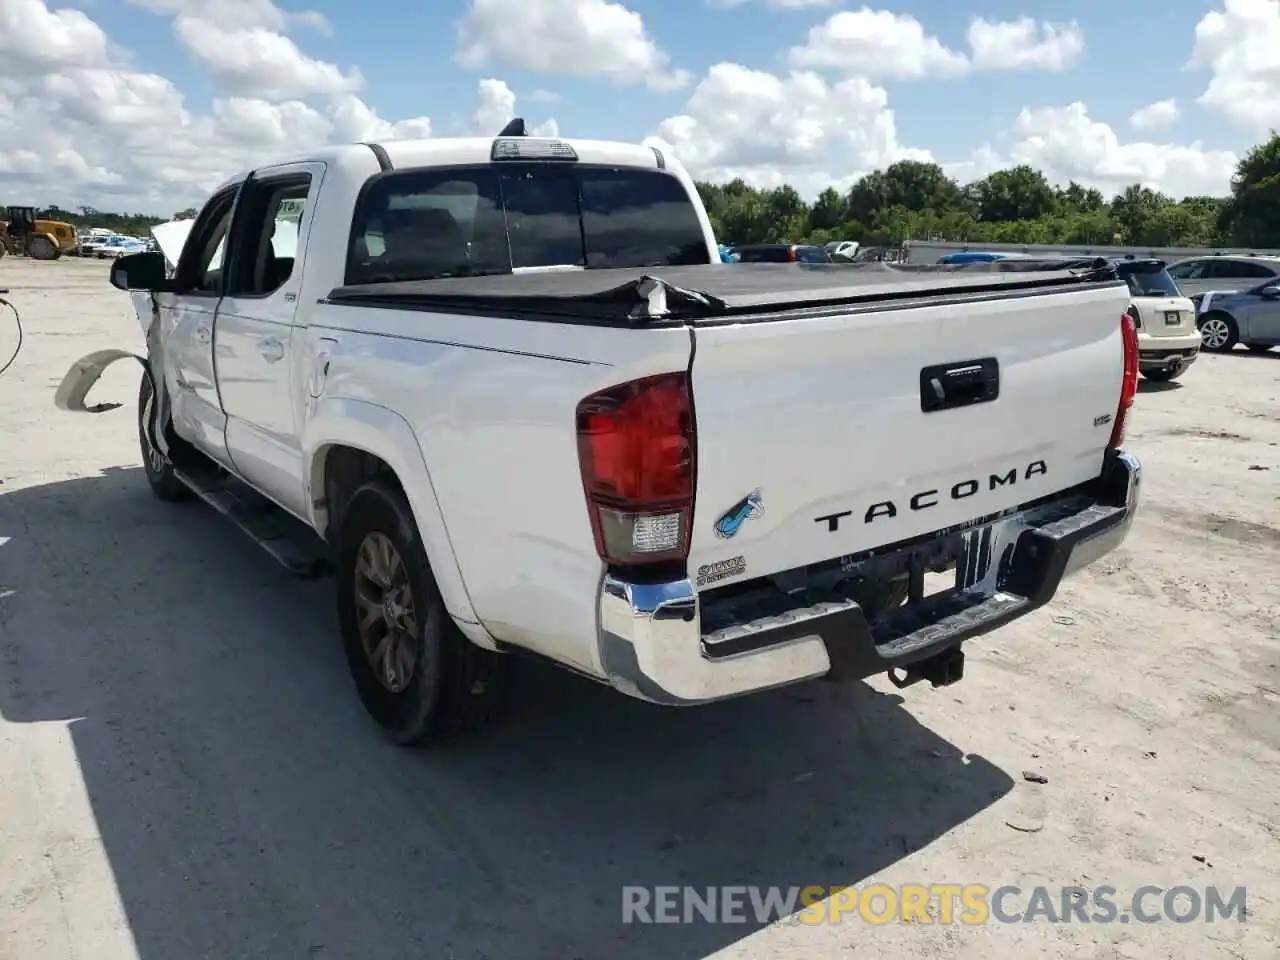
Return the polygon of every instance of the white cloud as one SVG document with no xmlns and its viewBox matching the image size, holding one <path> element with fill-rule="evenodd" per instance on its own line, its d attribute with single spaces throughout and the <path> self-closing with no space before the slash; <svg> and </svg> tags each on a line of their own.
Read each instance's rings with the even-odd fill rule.
<svg viewBox="0 0 1280 960">
<path fill-rule="evenodd" d="M 1198 100 L 1200 104 L 1218 112 L 1257 137 L 1265 137 L 1272 128 L 1280 128 L 1280 5 L 1272 0 L 1225 0 L 1221 9 L 1206 14 L 1195 27 L 1195 42 L 1189 66 L 1208 69 L 1211 75 L 1207 87 Z"/>
<path fill-rule="evenodd" d="M 326 30 L 328 21 L 314 11 L 286 12 L 269 0 L 128 0 L 172 20 L 175 35 L 213 83 L 212 104 L 189 102 L 168 78 L 133 66 L 96 21 L 80 10 L 51 9 L 44 0 L 0 0 L 0 169 L 14 191 L 36 203 L 170 212 L 200 201 L 212 185 L 238 170 L 329 142 L 430 136 L 431 117 L 384 118 L 364 98 L 360 70 L 309 56 L 296 40 L 302 30 Z M 654 129 L 701 178 L 740 177 L 764 188 L 789 183 L 808 196 L 900 159 L 932 160 L 931 152 L 902 144 L 887 93 L 873 78 L 943 76 L 981 69 L 1060 68 L 1071 58 L 1070 26 L 972 23 L 969 54 L 949 50 L 914 20 L 865 8 L 836 14 L 811 32 L 807 46 L 791 51 L 796 67 L 776 74 L 727 62 L 714 65 L 690 93 L 685 106 Z M 461 33 L 461 58 L 472 65 L 491 60 L 542 70 L 667 89 L 689 78 L 673 68 L 634 12 L 610 0 L 474 0 Z M 1037 165 L 1058 183 L 1072 178 L 1111 192 L 1138 181 L 1176 195 L 1225 192 L 1237 156 L 1196 143 L 1122 142 L 1113 128 L 1090 118 L 1083 103 L 1023 110 L 1006 133 L 947 170 L 967 180 L 1020 161 Z M 1271 0 L 1224 0 L 1225 8 L 1200 20 L 1192 63 L 1213 73 L 1201 101 L 1258 131 L 1280 123 L 1280 73 L 1271 54 L 1280 47 L 1280 16 Z M 496 133 L 518 110 L 517 94 L 491 74 L 477 79 L 473 113 L 460 105 L 458 123 L 477 133 Z M 1153 130 L 1165 105 L 1153 104 L 1134 113 L 1133 126 Z M 551 103 L 557 95 L 536 90 L 520 96 L 520 102 Z M 558 135 L 555 119 L 544 119 L 532 132 Z M 435 124 L 453 127 L 455 117 L 443 112 Z M 801 0 L 754 0 L 767 5 Z"/>
<path fill-rule="evenodd" d="M 292 26 L 323 27 L 325 21 L 303 14 L 284 13 L 265 0 L 238 0 L 208 11 L 187 0 L 137 0 L 140 6 L 175 18 L 175 31 L 200 58 L 221 93 L 204 113 L 193 107 L 169 78 L 131 68 L 98 24 L 79 10 L 51 10 L 42 0 L 0 0 L 0 168 L 13 189 L 34 203 L 150 211 L 165 214 L 201 201 L 212 186 L 239 170 L 331 142 L 402 139 L 431 136 L 432 124 L 427 116 L 397 120 L 384 118 L 358 95 L 360 75 L 306 55 L 280 31 Z M 504 114 L 515 108 L 506 85 L 495 79 L 477 93 L 481 104 L 501 103 Z M 536 132 L 555 133 L 555 120 L 547 120 Z"/>
<path fill-rule="evenodd" d="M 1166 127 L 1175 122 L 1179 115 L 1179 111 L 1176 99 L 1166 99 L 1149 104 L 1134 111 L 1129 118 L 1130 125 L 1139 130 L 1148 130 Z"/>
<path fill-rule="evenodd" d="M 738 176 L 755 185 L 766 187 L 788 182 L 811 197 L 837 178 L 827 173 L 833 156 L 847 179 L 903 158 L 933 159 L 927 151 L 905 149 L 898 141 L 895 121 L 884 89 L 859 76 L 831 84 L 816 73 L 801 71 L 782 77 L 729 62 L 714 65 L 694 90 L 682 114 L 665 119 L 656 132 L 697 176 L 720 181 Z"/>
<path fill-rule="evenodd" d="M 81 11 L 71 9 L 51 10 L 40 0 L 3 0 L 0 4 L 0 76 L 11 74 L 17 78 L 25 72 L 71 66 L 90 67 L 104 65 L 108 59 L 108 40 L 101 28 Z"/>
<path fill-rule="evenodd" d="M 967 36 L 971 51 L 971 63 L 975 70 L 1035 69 L 1058 72 L 1074 65 L 1084 51 L 1083 33 L 1077 23 L 1038 22 L 1028 16 L 1014 21 L 994 22 L 979 18 L 974 19 L 969 26 Z"/>
<path fill-rule="evenodd" d="M 494 78 L 481 79 L 478 85 L 476 105 L 472 118 L 472 132 L 478 135 L 496 136 L 515 115 L 516 95 L 505 82 Z M 534 136 L 559 136 L 558 124 L 553 117 L 529 129 L 529 133 Z"/>
<path fill-rule="evenodd" d="M 506 83 L 498 79 L 486 78 L 479 81 L 476 107 L 473 115 L 472 126 L 476 133 L 488 132 L 495 135 L 515 116 L 514 110 L 516 98 L 515 94 Z"/>
<path fill-rule="evenodd" d="M 1142 183 L 1178 198 L 1197 195 L 1226 195 L 1238 158 L 1232 151 L 1206 149 L 1200 141 L 1187 144 L 1121 141 L 1111 126 L 1091 119 L 1083 102 L 1057 108 L 1025 108 L 997 145 L 987 145 L 964 162 L 946 165 L 949 174 L 963 180 L 975 180 L 1001 168 L 1024 163 L 1040 169 L 1051 182 L 1063 184 L 1071 180 L 1100 189 L 1109 196 L 1134 183 Z"/>
<path fill-rule="evenodd" d="M 766 7 L 779 10 L 800 10 L 833 7 L 839 0 L 756 0 Z M 706 0 L 708 6 L 723 9 L 735 9 L 753 1 L 751 0 Z"/>
<path fill-rule="evenodd" d="M 1039 22 L 1027 17 L 1000 23 L 979 18 L 972 19 L 967 34 L 970 51 L 968 55 L 947 47 L 912 16 L 864 6 L 855 11 L 841 11 L 810 29 L 805 43 L 790 50 L 790 62 L 794 67 L 831 70 L 853 75 L 902 80 L 960 76 L 973 71 L 1033 69 L 1061 71 L 1076 63 L 1084 49 L 1084 37 L 1078 25 Z"/>
<path fill-rule="evenodd" d="M 261 28 L 283 33 L 293 25 L 305 26 L 331 36 L 332 29 L 326 18 L 317 11 L 292 12 L 283 10 L 270 0 L 173 0 L 126 0 L 130 4 L 158 14 L 188 17 L 205 21 L 227 29 Z"/>
<path fill-rule="evenodd" d="M 937 38 L 926 33 L 922 24 L 912 16 L 863 7 L 856 11 L 842 11 L 810 29 L 805 44 L 790 50 L 790 63 L 797 68 L 831 69 L 855 75 L 896 79 L 917 79 L 929 76 L 955 76 L 965 72 L 969 66 L 964 56 L 945 47 Z"/>
<path fill-rule="evenodd" d="M 493 62 L 536 71 L 582 77 L 600 77 L 618 84 L 644 83 L 653 90 L 666 91 L 686 86 L 690 78 L 688 71 L 671 69 L 667 56 L 647 33 L 641 16 L 622 3 L 599 0 L 472 0 L 459 29 L 458 63 L 468 68 L 477 68 Z"/>
<path fill-rule="evenodd" d="M 357 91 L 363 86 L 363 78 L 357 69 L 343 74 L 337 65 L 306 56 L 288 36 L 263 27 L 227 28 L 214 21 L 179 15 L 174 22 L 175 35 L 197 63 L 206 68 L 215 80 L 225 88 L 239 93 L 277 99 L 315 95 L 336 96 Z"/>
</svg>

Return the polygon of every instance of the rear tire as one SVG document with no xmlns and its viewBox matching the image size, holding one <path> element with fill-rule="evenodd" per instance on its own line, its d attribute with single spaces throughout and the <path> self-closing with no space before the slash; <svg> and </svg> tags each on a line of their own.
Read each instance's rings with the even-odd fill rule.
<svg viewBox="0 0 1280 960">
<path fill-rule="evenodd" d="M 1165 382 L 1174 380 L 1181 376 L 1186 367 L 1180 367 L 1175 370 L 1171 370 L 1167 368 L 1159 368 L 1141 371 L 1143 377 L 1154 382 Z"/>
<path fill-rule="evenodd" d="M 500 705 L 505 686 L 506 665 L 503 655 L 478 647 L 462 634 L 445 607 L 404 493 L 387 479 L 377 478 L 358 488 L 344 508 L 336 541 L 336 565 L 338 612 L 344 648 L 352 678 L 365 709 L 395 744 L 420 747 L 479 727 L 490 721 Z"/>
<path fill-rule="evenodd" d="M 158 499 L 168 502 L 178 502 L 191 499 L 192 493 L 188 487 L 177 478 L 173 465 L 151 443 L 148 428 L 148 421 L 153 415 L 153 390 L 150 376 L 144 369 L 141 380 L 138 404 L 138 427 L 144 473 L 153 493 Z"/>
<path fill-rule="evenodd" d="M 26 249 L 27 256 L 33 259 L 44 261 L 56 260 L 60 254 L 60 249 L 46 236 L 35 236 L 28 241 Z"/>
<path fill-rule="evenodd" d="M 1238 328 L 1233 318 L 1225 313 L 1212 311 L 1197 319 L 1197 327 L 1201 335 L 1202 349 L 1212 352 L 1222 353 L 1231 351 L 1239 340 Z"/>
</svg>

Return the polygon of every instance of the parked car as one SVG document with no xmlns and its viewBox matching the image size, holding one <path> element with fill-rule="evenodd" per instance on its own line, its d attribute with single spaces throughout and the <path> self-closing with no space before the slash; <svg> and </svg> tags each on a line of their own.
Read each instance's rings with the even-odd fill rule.
<svg viewBox="0 0 1280 960">
<path fill-rule="evenodd" d="M 146 240 L 120 235 L 107 236 L 82 243 L 80 247 L 81 256 L 95 257 L 99 259 L 114 258 L 122 255 L 143 252 L 146 248 Z"/>
<path fill-rule="evenodd" d="M 1215 352 L 1228 352 L 1241 342 L 1253 352 L 1266 352 L 1280 343 L 1280 277 L 1262 282 L 1249 290 L 1226 292 L 1208 292 L 1201 295 L 1196 320 L 1204 350 Z"/>
<path fill-rule="evenodd" d="M 145 480 L 160 501 L 197 497 L 222 512 L 297 575 L 336 574 L 338 624 L 355 689 L 367 710 L 397 744 L 423 744 L 484 721 L 497 701 L 509 653 L 523 648 L 640 699 L 676 706 L 711 701 L 818 678 L 847 681 L 887 672 L 897 686 L 961 680 L 964 643 L 1044 606 L 1066 576 L 1110 552 L 1127 537 L 1139 498 L 1141 463 L 1121 448 L 1138 378 L 1138 343 L 1126 287 L 1114 271 L 946 272 L 919 267 L 808 272 L 746 262 L 726 271 L 694 182 L 678 159 L 650 146 L 506 136 L 494 140 L 437 138 L 327 147 L 232 177 L 215 190 L 176 251 L 125 256 L 111 266 L 111 284 L 132 293 L 148 355 L 103 349 L 77 361 L 54 396 L 61 410 L 85 410 L 85 393 L 115 359 L 143 362 L 136 418 Z M 287 256 L 274 243 L 287 202 L 306 206 Z M 925 595 L 925 570 L 953 572 L 951 589 Z"/>
<path fill-rule="evenodd" d="M 1156 259 L 1127 259 L 1115 261 L 1117 272 L 1128 283 L 1131 293 L 1129 313 L 1134 318 L 1138 333 L 1140 371 L 1145 378 L 1155 381 L 1175 380 L 1196 361 L 1201 344 L 1201 336 L 1196 326 L 1196 309 L 1192 301 L 1183 294 L 1167 270 L 1165 261 Z"/>
<path fill-rule="evenodd" d="M 857 258 L 860 243 L 853 241 L 832 241 L 825 244 L 824 248 L 831 259 L 836 262 L 853 261 Z"/>
<path fill-rule="evenodd" d="M 1196 300 L 1200 294 L 1209 292 L 1245 290 L 1255 288 L 1269 280 L 1280 280 L 1280 256 L 1234 255 L 1193 256 L 1176 262 L 1168 266 L 1168 271 L 1184 295 Z"/>
<path fill-rule="evenodd" d="M 1011 259 L 1035 259 L 1030 255 L 1018 252 L 994 251 L 957 251 L 944 255 L 938 259 L 937 264 L 958 264 L 976 262 L 992 262 Z"/>
<path fill-rule="evenodd" d="M 787 262 L 822 263 L 832 262 L 824 248 L 816 245 L 798 244 L 748 244 L 735 247 L 733 252 L 741 263 Z"/>
</svg>

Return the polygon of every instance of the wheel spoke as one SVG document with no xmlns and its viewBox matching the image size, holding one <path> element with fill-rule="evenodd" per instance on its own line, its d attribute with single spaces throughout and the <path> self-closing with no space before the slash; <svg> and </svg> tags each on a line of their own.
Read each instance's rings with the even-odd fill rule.
<svg viewBox="0 0 1280 960">
<path fill-rule="evenodd" d="M 378 558 L 373 548 L 363 548 L 360 554 L 357 565 L 357 575 L 380 587 L 385 588 L 388 584 L 378 564 Z"/>
<path fill-rule="evenodd" d="M 385 677 L 385 667 L 389 652 L 395 637 L 395 631 L 388 628 L 380 637 L 370 653 L 370 658 L 374 665 L 379 666 Z"/>
<path fill-rule="evenodd" d="M 417 636 L 417 620 L 415 611 L 412 604 L 407 604 L 400 619 L 401 626 L 403 630 L 411 636 Z"/>
<path fill-rule="evenodd" d="M 382 581 L 385 586 L 390 587 L 394 585 L 394 566 L 398 559 L 393 547 L 387 538 L 378 533 L 373 540 L 376 546 L 378 570 L 383 579 Z"/>
<path fill-rule="evenodd" d="M 383 617 L 381 602 L 376 598 L 368 594 L 366 590 L 357 587 L 356 596 L 356 602 L 359 608 L 359 628 L 362 633 L 367 632 L 378 621 Z"/>
<path fill-rule="evenodd" d="M 407 634 L 402 631 L 397 630 L 397 639 L 394 645 L 397 684 L 402 686 L 406 683 L 412 672 L 415 665 L 415 653 L 411 635 Z"/>
</svg>

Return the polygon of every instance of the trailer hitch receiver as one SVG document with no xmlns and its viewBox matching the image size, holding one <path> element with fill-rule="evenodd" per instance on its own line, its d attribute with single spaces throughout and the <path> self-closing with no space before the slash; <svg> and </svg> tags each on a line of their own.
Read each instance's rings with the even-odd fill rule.
<svg viewBox="0 0 1280 960">
<path fill-rule="evenodd" d="M 963 679 L 964 661 L 964 651 L 958 646 L 949 649 L 903 668 L 893 668 L 888 671 L 889 678 L 896 688 L 902 689 L 922 680 L 928 680 L 934 687 L 948 686 Z"/>
</svg>

